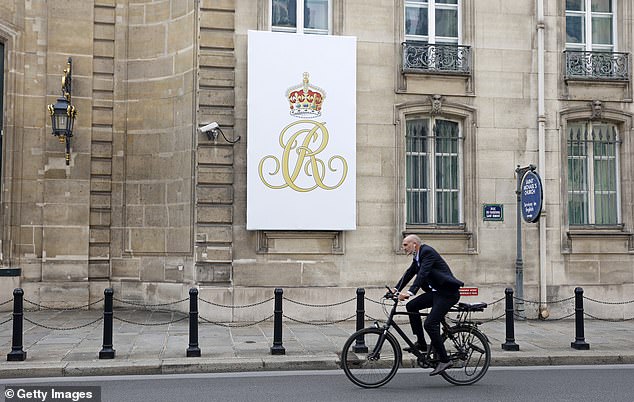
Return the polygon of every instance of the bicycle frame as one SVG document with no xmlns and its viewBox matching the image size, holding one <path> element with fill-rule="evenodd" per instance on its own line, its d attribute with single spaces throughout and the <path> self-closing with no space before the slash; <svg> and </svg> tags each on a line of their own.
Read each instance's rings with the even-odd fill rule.
<svg viewBox="0 0 634 402">
<path fill-rule="evenodd" d="M 395 301 L 388 316 L 386 322 L 383 326 L 383 331 L 381 336 L 371 355 L 375 356 L 378 350 L 380 351 L 390 328 L 393 328 L 407 344 L 411 348 L 415 348 L 414 343 L 394 320 L 394 316 L 409 316 L 416 313 L 422 317 L 426 317 L 430 313 L 419 312 L 413 313 L 401 311 L 397 311 L 399 303 L 398 299 L 395 295 L 389 299 Z M 484 303 L 484 307 L 480 306 L 476 306 L 473 310 L 469 309 L 462 309 L 453 307 L 448 311 L 458 313 L 458 317 L 454 320 L 458 325 L 476 329 L 478 324 L 470 320 L 471 311 L 482 311 L 486 305 Z M 450 327 L 446 320 L 445 316 L 441 322 L 442 332 L 447 334 L 454 341 L 455 341 L 449 330 Z M 378 328 L 378 322 L 375 322 L 375 326 Z"/>
<path fill-rule="evenodd" d="M 341 365 L 347 377 L 354 383 L 364 388 L 375 388 L 384 385 L 391 380 L 403 362 L 403 343 L 398 341 L 398 336 L 411 348 L 410 352 L 417 357 L 416 364 L 422 368 L 436 368 L 439 361 L 437 354 L 429 350 L 425 353 L 415 348 L 415 344 L 395 320 L 395 316 L 410 316 L 415 313 L 421 316 L 429 316 L 428 312 L 415 312 L 397 311 L 399 303 L 398 296 L 390 291 L 384 296 L 382 304 L 388 320 L 381 327 L 377 320 L 372 327 L 360 329 L 350 336 L 344 344 L 341 355 Z M 486 303 L 458 303 L 448 311 L 457 313 L 457 318 L 445 317 L 441 321 L 443 341 L 452 365 L 440 374 L 445 380 L 455 385 L 470 385 L 480 380 L 485 374 L 490 364 L 490 341 L 477 327 L 479 323 L 471 320 L 471 312 L 482 311 L 487 307 Z M 392 300 L 394 304 L 389 309 L 388 300 Z M 398 335 L 390 333 L 392 327 Z"/>
</svg>

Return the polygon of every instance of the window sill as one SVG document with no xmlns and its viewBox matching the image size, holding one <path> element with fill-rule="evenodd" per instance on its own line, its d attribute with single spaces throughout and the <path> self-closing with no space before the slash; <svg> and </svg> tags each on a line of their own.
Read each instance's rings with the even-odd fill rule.
<svg viewBox="0 0 634 402">
<path fill-rule="evenodd" d="M 563 94 L 562 98 L 566 100 L 586 100 L 590 99 L 604 101 L 614 101 L 631 102 L 630 80 L 593 79 L 580 77 L 563 77 Z"/>
<path fill-rule="evenodd" d="M 562 252 L 565 254 L 621 254 L 634 252 L 634 234 L 623 229 L 623 224 L 603 227 L 594 227 L 590 226 L 584 227 L 575 227 L 571 228 L 566 232 L 567 238 L 567 248 Z"/>
<path fill-rule="evenodd" d="M 420 237 L 423 243 L 428 243 L 435 248 L 442 254 L 469 254 L 467 255 L 477 254 L 475 247 L 475 237 L 473 233 L 465 229 L 465 224 L 453 226 L 411 226 L 406 228 L 403 232 L 403 236 L 414 234 Z"/>
<path fill-rule="evenodd" d="M 461 96 L 474 96 L 472 85 L 472 73 L 465 74 L 460 72 L 428 70 L 408 69 L 404 71 L 400 69 L 399 84 L 395 93 L 402 94 L 437 94 Z"/>
<path fill-rule="evenodd" d="M 327 254 L 337 255 L 344 254 L 343 236 L 343 232 L 339 231 L 258 231 L 257 238 L 258 245 L 257 250 L 257 254 L 294 254 L 329 255 Z"/>
</svg>

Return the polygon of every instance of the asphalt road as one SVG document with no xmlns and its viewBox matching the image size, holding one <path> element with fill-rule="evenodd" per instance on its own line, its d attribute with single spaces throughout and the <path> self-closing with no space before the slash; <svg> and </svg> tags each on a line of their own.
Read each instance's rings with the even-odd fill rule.
<svg viewBox="0 0 634 402">
<path fill-rule="evenodd" d="M 485 377 L 476 385 L 459 387 L 449 384 L 439 377 L 428 377 L 429 370 L 411 369 L 400 370 L 392 381 L 382 388 L 369 390 L 359 388 L 348 381 L 342 371 L 253 372 L 247 373 L 137 376 L 22 379 L 1 379 L 0 384 L 3 392 L 10 388 L 16 390 L 21 387 L 70 386 L 78 387 L 99 386 L 101 393 L 101 402 L 131 401 L 173 402 L 188 401 L 320 401 L 370 401 L 413 400 L 490 401 L 576 401 L 589 401 L 631 402 L 634 398 L 634 365 L 597 366 L 575 366 L 507 367 L 491 368 Z"/>
</svg>

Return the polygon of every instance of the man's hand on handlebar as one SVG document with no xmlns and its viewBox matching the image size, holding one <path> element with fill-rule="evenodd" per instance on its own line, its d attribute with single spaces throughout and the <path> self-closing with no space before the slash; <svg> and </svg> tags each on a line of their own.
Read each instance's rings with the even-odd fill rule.
<svg viewBox="0 0 634 402">
<path fill-rule="evenodd" d="M 386 295 L 385 293 L 384 298 L 389 299 L 398 299 L 399 301 L 403 301 L 409 298 L 410 296 L 408 292 L 399 292 L 397 288 L 390 288 L 386 286 L 387 290 Z"/>
</svg>

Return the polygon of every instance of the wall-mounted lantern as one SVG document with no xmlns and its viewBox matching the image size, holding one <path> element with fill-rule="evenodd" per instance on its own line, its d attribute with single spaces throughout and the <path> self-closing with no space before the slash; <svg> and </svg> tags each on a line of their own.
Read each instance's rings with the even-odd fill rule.
<svg viewBox="0 0 634 402">
<path fill-rule="evenodd" d="M 66 165 L 69 165 L 70 157 L 70 142 L 73 135 L 73 125 L 77 112 L 76 108 L 71 103 L 72 79 L 72 58 L 68 57 L 67 68 L 63 70 L 64 74 L 61 80 L 62 96 L 58 98 L 55 104 L 48 105 L 48 110 L 51 116 L 52 130 L 52 134 L 56 136 L 61 143 L 65 143 L 66 147 L 66 151 L 65 155 Z"/>
</svg>

